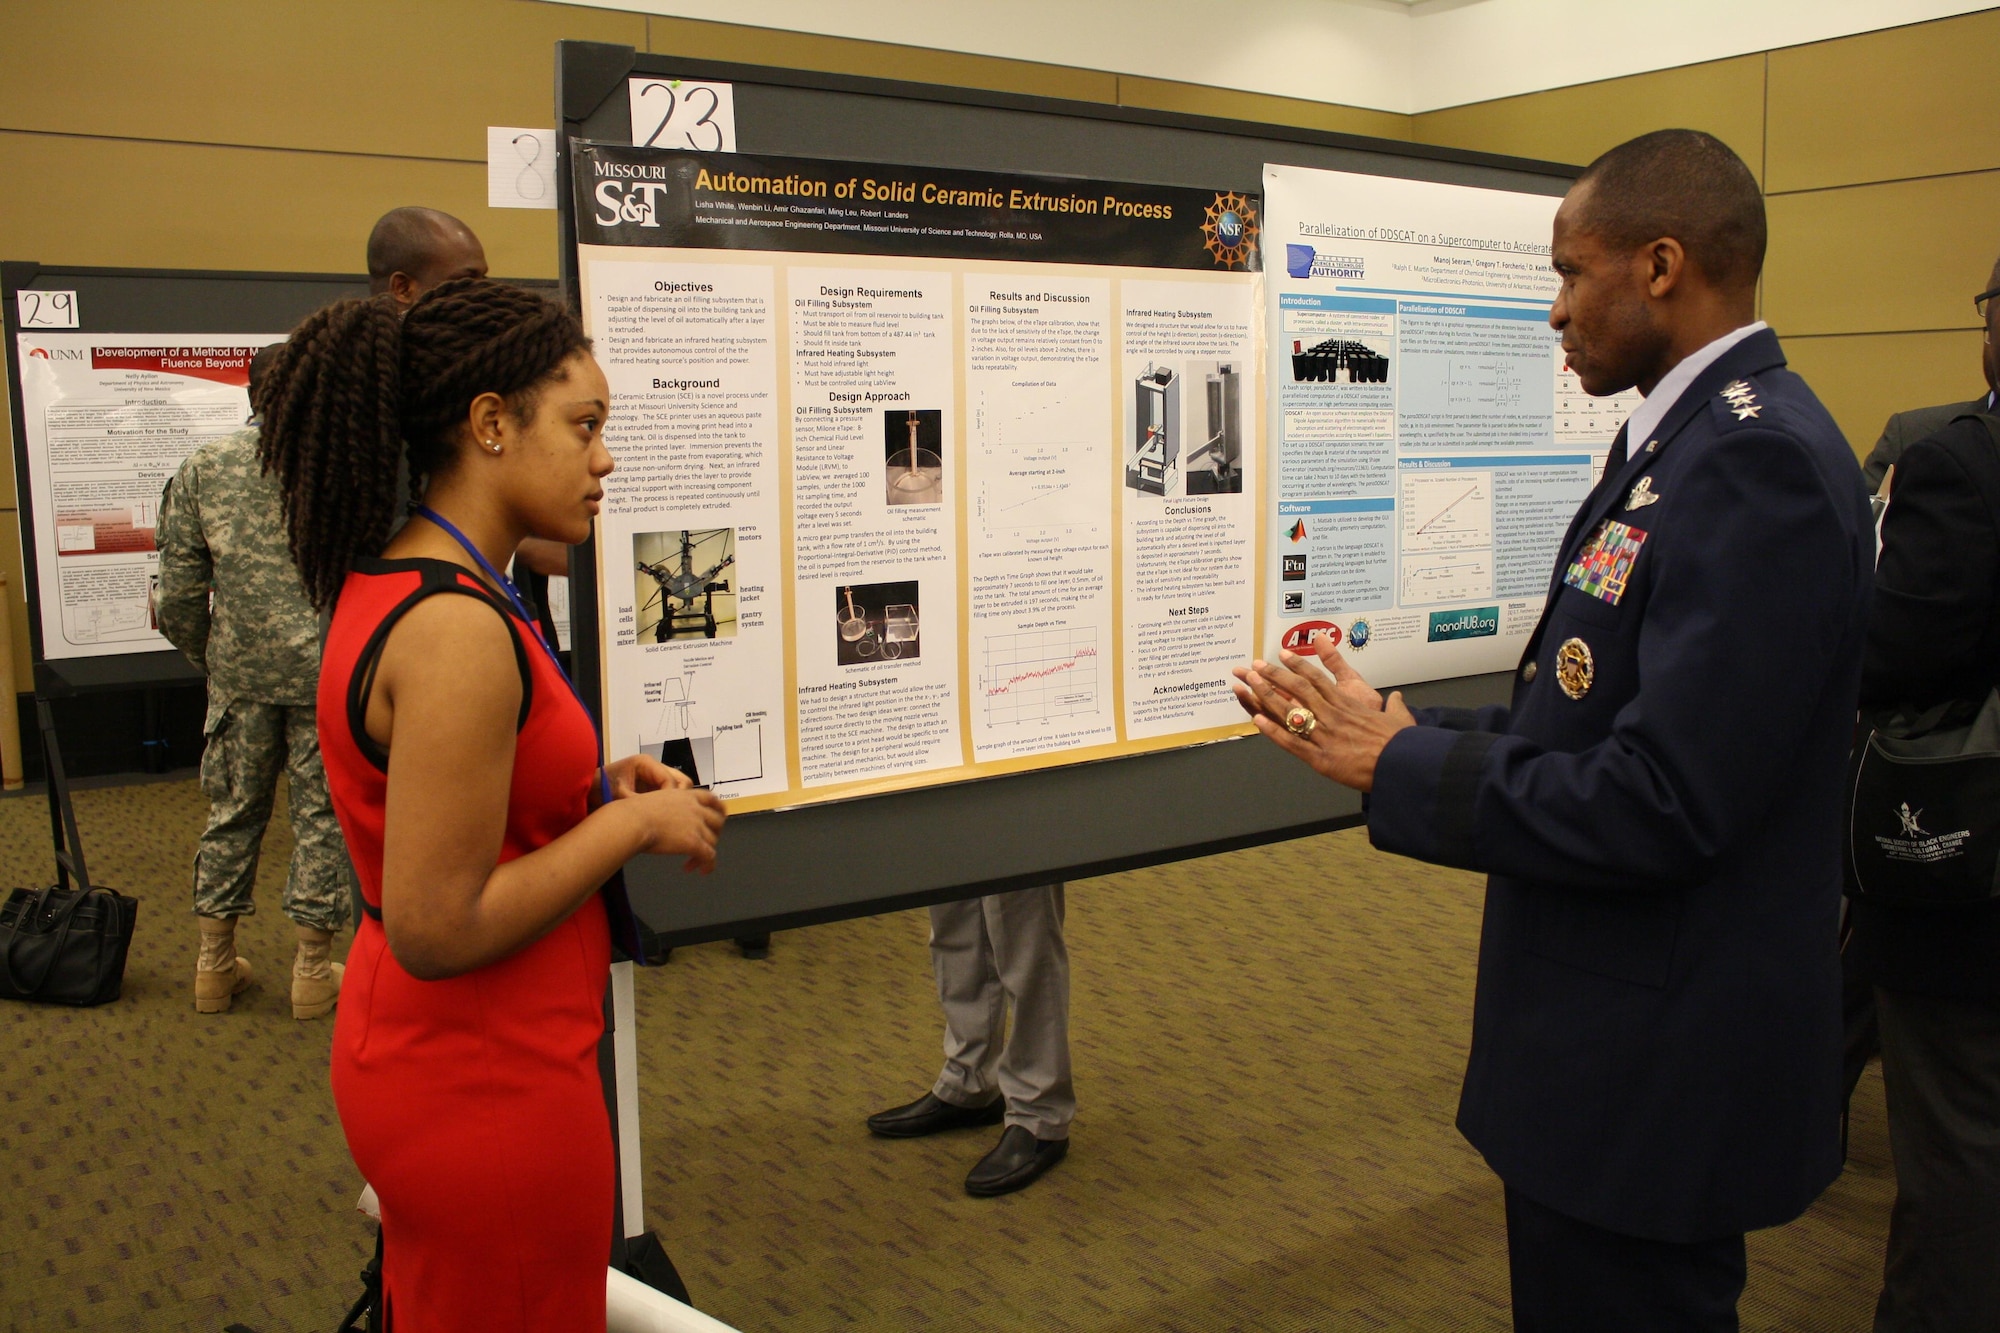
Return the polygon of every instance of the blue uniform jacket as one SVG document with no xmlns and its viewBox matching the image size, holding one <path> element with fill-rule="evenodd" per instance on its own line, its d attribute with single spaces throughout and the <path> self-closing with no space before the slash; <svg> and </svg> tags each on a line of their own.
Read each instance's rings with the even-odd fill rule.
<svg viewBox="0 0 2000 1333">
<path fill-rule="evenodd" d="M 1837 946 L 1843 765 L 1852 734 L 1874 553 L 1869 509 L 1855 461 L 1834 421 L 1784 359 L 1775 335 L 1761 330 L 1730 349 L 1689 386 L 1656 430 L 1589 495 L 1563 542 L 1547 607 L 1516 672 L 1511 708 L 1428 710 L 1381 754 L 1369 811 L 1370 840 L 1380 849 L 1489 873 L 1471 1046 L 1457 1125 L 1508 1185 L 1557 1211 L 1626 1234 L 1682 1243 L 1778 1224 L 1799 1215 L 1840 1171 L 1841 1024 Z"/>
</svg>

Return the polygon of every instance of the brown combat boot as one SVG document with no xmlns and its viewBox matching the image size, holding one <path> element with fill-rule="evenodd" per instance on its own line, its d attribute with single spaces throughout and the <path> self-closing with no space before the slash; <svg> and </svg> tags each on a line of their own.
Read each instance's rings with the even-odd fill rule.
<svg viewBox="0 0 2000 1333">
<path fill-rule="evenodd" d="M 345 965 L 330 960 L 333 933 L 304 925 L 296 925 L 298 944 L 292 976 L 291 997 L 295 1020 L 309 1020 L 324 1016 L 335 1007 L 341 987 Z"/>
<path fill-rule="evenodd" d="M 234 939 L 237 918 L 198 917 L 200 945 L 195 976 L 195 1008 L 202 1013 L 221 1013 L 230 1010 L 233 998 L 250 984 L 252 968 L 249 962 L 236 954 Z"/>
</svg>

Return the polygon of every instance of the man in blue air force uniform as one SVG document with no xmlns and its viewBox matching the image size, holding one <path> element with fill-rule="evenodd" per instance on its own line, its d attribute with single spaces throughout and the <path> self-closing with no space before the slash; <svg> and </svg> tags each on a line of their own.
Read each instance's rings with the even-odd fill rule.
<svg viewBox="0 0 2000 1333">
<path fill-rule="evenodd" d="M 1397 694 L 1384 701 L 1328 646 L 1318 648 L 1326 672 L 1291 654 L 1240 671 L 1239 695 L 1263 732 L 1327 776 L 1368 793 L 1370 840 L 1382 850 L 1490 873 L 1469 1060 L 1457 1124 L 1505 1183 L 1515 1327 L 1522 1330 L 1733 1330 L 1745 1272 L 1744 1232 L 1796 1218 L 1840 1171 L 1839 844 L 1842 774 L 1854 715 L 1874 548 L 1859 470 L 1837 427 L 1753 312 L 1766 228 L 1756 180 L 1724 144 L 1694 131 L 1660 131 L 1609 151 L 1576 182 L 1554 220 L 1553 261 L 1563 283 L 1549 318 L 1586 390 L 1600 396 L 1637 385 L 1645 394 L 1563 542 L 1545 612 L 1516 669 L 1511 707 L 1410 712 Z"/>
</svg>

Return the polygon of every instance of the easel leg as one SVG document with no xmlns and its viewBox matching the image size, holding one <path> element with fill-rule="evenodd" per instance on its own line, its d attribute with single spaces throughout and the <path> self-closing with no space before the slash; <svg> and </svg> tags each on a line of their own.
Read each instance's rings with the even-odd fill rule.
<svg viewBox="0 0 2000 1333">
<path fill-rule="evenodd" d="M 691 1306 L 686 1287 L 658 1238 L 645 1228 L 643 1204 L 643 1165 L 640 1139 L 633 962 L 613 962 L 605 1003 L 606 1032 L 599 1049 L 599 1062 L 612 1129 L 617 1168 L 611 1268 Z"/>
</svg>

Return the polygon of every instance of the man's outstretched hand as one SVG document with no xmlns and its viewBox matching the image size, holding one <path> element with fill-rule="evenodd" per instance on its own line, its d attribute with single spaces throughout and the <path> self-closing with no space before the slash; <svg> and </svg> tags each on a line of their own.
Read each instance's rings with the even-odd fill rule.
<svg viewBox="0 0 2000 1333">
<path fill-rule="evenodd" d="M 1277 665 L 1260 660 L 1234 671 L 1236 697 L 1262 734 L 1334 781 L 1365 793 L 1373 789 L 1376 762 L 1394 734 L 1417 723 L 1398 691 L 1384 699 L 1355 670 L 1333 644 L 1323 638 L 1315 641 L 1316 662 L 1284 650 Z M 1287 716 L 1300 706 L 1316 718 L 1309 735 L 1300 736 L 1287 726 Z"/>
</svg>

